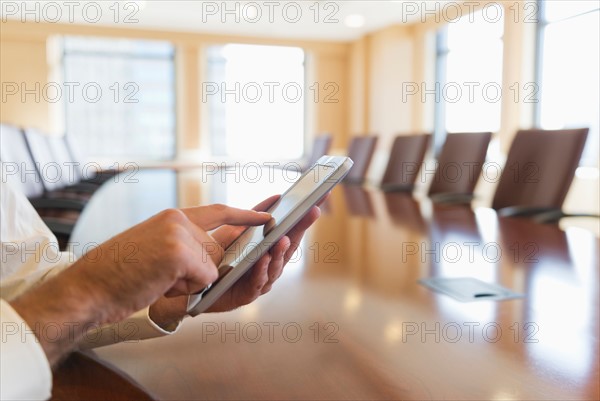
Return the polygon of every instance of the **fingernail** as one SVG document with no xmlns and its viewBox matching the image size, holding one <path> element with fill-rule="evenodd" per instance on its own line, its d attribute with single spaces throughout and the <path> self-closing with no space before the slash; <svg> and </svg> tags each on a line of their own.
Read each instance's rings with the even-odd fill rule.
<svg viewBox="0 0 600 401">
<path fill-rule="evenodd" d="M 257 212 L 258 214 L 263 216 L 268 217 L 270 218 L 271 216 L 271 214 L 266 212 Z"/>
</svg>

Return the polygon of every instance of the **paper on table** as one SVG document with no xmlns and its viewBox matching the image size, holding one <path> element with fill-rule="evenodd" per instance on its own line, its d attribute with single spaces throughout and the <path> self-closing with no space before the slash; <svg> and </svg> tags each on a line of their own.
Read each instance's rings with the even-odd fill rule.
<svg viewBox="0 0 600 401">
<path fill-rule="evenodd" d="M 439 277 L 419 280 L 419 283 L 431 289 L 448 295 L 462 302 L 470 302 L 486 300 L 492 300 L 496 301 L 509 299 L 522 298 L 523 295 L 501 286 L 494 284 L 484 282 L 474 278 L 447 278 Z"/>
</svg>

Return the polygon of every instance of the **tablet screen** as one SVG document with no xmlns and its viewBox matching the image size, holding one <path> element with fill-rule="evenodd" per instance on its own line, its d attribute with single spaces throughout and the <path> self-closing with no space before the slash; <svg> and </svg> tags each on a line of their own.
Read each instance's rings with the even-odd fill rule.
<svg viewBox="0 0 600 401">
<path fill-rule="evenodd" d="M 313 191 L 321 183 L 327 180 L 335 170 L 332 166 L 317 164 L 301 177 L 287 192 L 283 194 L 279 201 L 274 204 L 269 211 L 272 216 L 272 220 L 265 225 L 265 235 L 280 222 L 284 219 L 297 207 L 310 196 Z"/>
<path fill-rule="evenodd" d="M 335 172 L 335 168 L 332 166 L 317 164 L 307 172 L 295 183 L 281 197 L 268 211 L 272 215 L 272 219 L 263 227 L 252 227 L 245 231 L 226 251 L 221 265 L 224 266 L 235 264 L 236 260 L 248 257 L 255 261 L 260 257 L 258 250 L 254 259 L 252 253 L 258 244 L 279 224 L 306 200 L 320 184 L 324 182 Z"/>
</svg>

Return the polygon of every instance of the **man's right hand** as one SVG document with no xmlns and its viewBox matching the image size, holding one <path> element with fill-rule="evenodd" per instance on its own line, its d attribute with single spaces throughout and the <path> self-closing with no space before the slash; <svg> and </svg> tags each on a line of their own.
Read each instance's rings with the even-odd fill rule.
<svg viewBox="0 0 600 401">
<path fill-rule="evenodd" d="M 55 363 L 75 346 L 88 326 L 116 322 L 149 305 L 163 295 L 172 296 L 194 293 L 204 288 L 219 277 L 213 259 L 214 254 L 222 251 L 206 232 L 225 225 L 255 226 L 265 224 L 271 217 L 266 213 L 237 209 L 221 205 L 213 205 L 182 210 L 166 210 L 109 240 L 80 258 L 75 264 L 58 275 L 11 302 L 13 307 L 37 334 L 51 364 Z M 46 340 L 41 331 L 49 324 L 68 324 L 79 329 L 73 333 L 62 333 L 65 338 Z"/>
</svg>

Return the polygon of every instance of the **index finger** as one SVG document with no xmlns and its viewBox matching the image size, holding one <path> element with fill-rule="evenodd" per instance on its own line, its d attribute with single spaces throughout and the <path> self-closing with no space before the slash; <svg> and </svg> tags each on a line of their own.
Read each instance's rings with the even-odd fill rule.
<svg viewBox="0 0 600 401">
<path fill-rule="evenodd" d="M 211 235 L 215 240 L 218 243 L 225 249 L 231 245 L 242 233 L 247 227 L 241 226 L 223 226 L 211 234 Z M 252 210 L 259 211 L 264 211 L 271 207 L 279 198 L 280 200 L 280 195 L 273 195 L 256 205 Z"/>
<path fill-rule="evenodd" d="M 273 205 L 275 204 L 275 202 L 281 198 L 281 195 L 273 195 L 256 205 L 252 210 L 259 211 L 265 211 Z"/>
<path fill-rule="evenodd" d="M 260 211 L 239 209 L 218 204 L 208 206 L 182 209 L 181 210 L 190 221 L 204 230 L 209 231 L 226 224 L 240 226 L 256 226 L 264 224 L 271 219 L 271 214 Z"/>
</svg>

